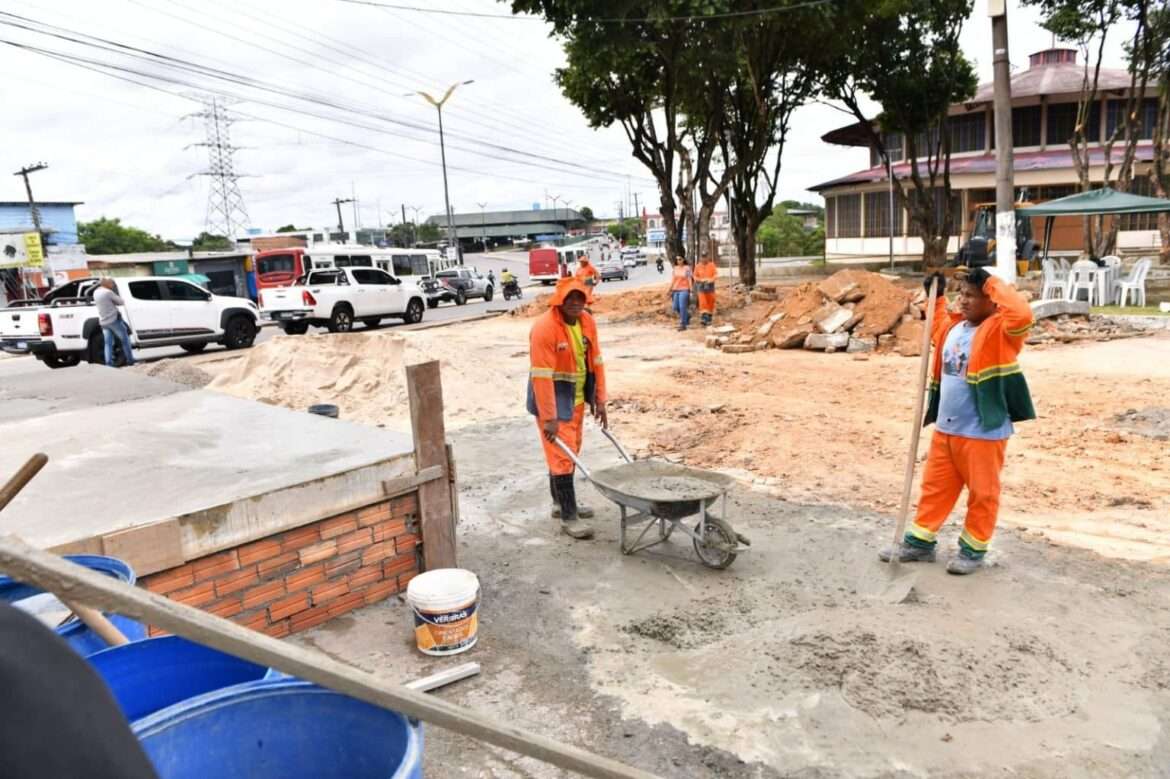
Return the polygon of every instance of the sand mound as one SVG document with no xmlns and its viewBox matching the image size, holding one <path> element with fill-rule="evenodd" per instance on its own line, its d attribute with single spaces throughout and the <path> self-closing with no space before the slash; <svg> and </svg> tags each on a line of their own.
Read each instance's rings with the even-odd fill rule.
<svg viewBox="0 0 1170 779">
<path fill-rule="evenodd" d="M 183 359 L 166 359 L 148 363 L 139 363 L 129 369 L 153 377 L 163 379 L 194 388 L 202 388 L 206 386 L 213 380 L 213 376 Z"/>
<path fill-rule="evenodd" d="M 590 307 L 593 314 L 604 317 L 611 322 L 621 322 L 645 320 L 675 321 L 676 315 L 672 312 L 668 283 L 619 292 L 608 292 L 603 285 L 596 290 L 596 299 Z M 723 284 L 716 289 L 717 310 L 724 312 L 742 309 L 750 300 L 743 290 Z M 548 310 L 548 302 L 551 295 L 547 293 L 538 296 L 531 302 L 512 310 L 510 316 L 525 318 L 538 316 Z M 692 295 L 692 304 L 696 298 Z"/>
</svg>

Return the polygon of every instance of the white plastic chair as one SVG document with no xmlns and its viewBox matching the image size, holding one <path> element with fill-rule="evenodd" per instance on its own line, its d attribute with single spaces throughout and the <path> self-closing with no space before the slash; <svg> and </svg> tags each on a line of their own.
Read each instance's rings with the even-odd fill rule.
<svg viewBox="0 0 1170 779">
<path fill-rule="evenodd" d="M 1102 306 L 1114 300 L 1113 291 L 1116 282 L 1120 280 L 1120 276 L 1122 268 L 1122 259 L 1114 254 L 1101 258 L 1105 272 L 1101 279 L 1099 294 L 1102 300 Z"/>
<path fill-rule="evenodd" d="M 1133 293 L 1134 302 L 1143 307 L 1146 305 L 1145 280 L 1152 263 L 1149 258 L 1137 261 L 1134 266 L 1129 277 L 1114 282 L 1113 289 L 1115 298 L 1120 306 L 1125 306 L 1130 293 Z"/>
<path fill-rule="evenodd" d="M 1070 270 L 1070 262 L 1065 258 L 1056 258 L 1058 278 L 1066 280 L 1068 279 Z"/>
<path fill-rule="evenodd" d="M 1090 305 L 1094 305 L 1094 300 L 1098 295 L 1098 287 L 1097 274 L 1100 270 L 1098 266 L 1090 260 L 1079 260 L 1071 266 L 1069 273 L 1067 299 L 1071 301 L 1078 300 L 1079 294 L 1083 289 L 1087 294 L 1087 299 Z"/>
<path fill-rule="evenodd" d="M 1068 281 L 1067 276 L 1062 276 L 1055 262 L 1050 259 L 1042 260 L 1042 287 L 1041 300 L 1056 299 L 1064 299 L 1068 297 Z"/>
</svg>

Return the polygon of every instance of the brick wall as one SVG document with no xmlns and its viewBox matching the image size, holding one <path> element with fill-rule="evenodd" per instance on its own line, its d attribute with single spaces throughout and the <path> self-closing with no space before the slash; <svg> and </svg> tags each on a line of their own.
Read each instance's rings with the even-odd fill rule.
<svg viewBox="0 0 1170 779">
<path fill-rule="evenodd" d="M 420 571 L 416 492 L 273 535 L 140 578 L 140 583 L 150 590 L 277 637 L 304 630 L 362 606 L 374 603 L 405 589 L 407 582 Z M 152 636 L 162 632 L 151 627 Z"/>
</svg>

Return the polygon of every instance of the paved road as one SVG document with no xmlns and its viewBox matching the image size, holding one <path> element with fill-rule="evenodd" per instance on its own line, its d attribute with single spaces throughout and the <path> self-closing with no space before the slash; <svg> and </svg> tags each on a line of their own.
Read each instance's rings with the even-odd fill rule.
<svg viewBox="0 0 1170 779">
<path fill-rule="evenodd" d="M 464 254 L 465 265 L 477 267 L 484 275 L 490 270 L 494 271 L 498 282 L 499 275 L 505 267 L 518 276 L 524 289 L 525 299 L 504 301 L 498 290 L 490 303 L 485 303 L 481 300 L 470 300 L 463 307 L 447 302 L 426 311 L 422 325 L 439 321 L 459 320 L 482 315 L 486 313 L 512 309 L 550 288 L 539 286 L 527 287 L 527 254 L 518 252 L 496 252 L 488 255 L 480 254 Z M 602 291 L 609 292 L 644 285 L 658 279 L 665 281 L 665 276 L 660 276 L 652 264 L 630 268 L 630 280 L 605 282 L 602 286 Z M 179 346 L 135 351 L 135 356 L 137 360 L 150 361 L 166 358 L 188 356 Z M 285 337 L 278 327 L 265 326 L 257 336 L 256 343 L 262 343 L 274 337 Z M 377 330 L 411 329 L 418 326 L 407 326 L 396 320 L 386 320 Z M 219 351 L 226 351 L 222 346 L 210 345 L 203 354 L 209 354 Z M 364 332 L 368 329 L 359 324 L 354 332 Z M 326 332 L 322 329 L 311 328 L 309 332 Z"/>
</svg>

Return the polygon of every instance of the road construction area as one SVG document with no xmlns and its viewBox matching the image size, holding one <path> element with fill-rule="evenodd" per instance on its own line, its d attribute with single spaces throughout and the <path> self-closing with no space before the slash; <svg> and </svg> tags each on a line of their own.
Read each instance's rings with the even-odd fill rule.
<svg viewBox="0 0 1170 779">
<path fill-rule="evenodd" d="M 668 777 L 881 776 L 1152 776 L 1170 766 L 1170 479 L 1170 334 L 1065 323 L 1042 327 L 1020 357 L 1040 418 L 1019 425 L 1007 449 L 1001 519 L 986 569 L 972 577 L 948 577 L 941 563 L 924 565 L 908 601 L 895 604 L 867 598 L 866 582 L 883 574 L 875 554 L 893 532 L 914 399 L 916 360 L 899 354 L 897 337 L 863 351 L 788 348 L 712 349 L 703 329 L 677 332 L 668 316 L 665 285 L 603 295 L 596 308 L 608 375 L 611 429 L 638 456 L 659 456 L 733 476 L 728 517 L 753 546 L 725 571 L 702 568 L 685 538 L 630 557 L 618 553 L 618 509 L 581 481 L 578 494 L 597 511 L 592 542 L 570 540 L 549 517 L 548 479 L 534 424 L 524 408 L 529 329 L 539 305 L 509 316 L 423 331 L 273 338 L 243 354 L 158 362 L 139 370 L 292 409 L 334 402 L 345 420 L 396 430 L 411 429 L 401 366 L 425 359 L 441 360 L 447 427 L 459 473 L 458 565 L 476 572 L 483 586 L 479 645 L 468 655 L 484 672 L 439 694 L 520 725 Z M 374 672 L 405 678 L 441 670 L 451 662 L 415 652 L 409 607 L 392 599 L 289 638 Z M 557 770 L 437 729 L 429 729 L 428 777 L 555 777 Z M 749 299 L 721 292 L 723 338 L 800 322 L 795 312 L 771 321 L 801 290 L 796 281 Z M 615 464 L 619 455 L 594 426 L 586 426 L 584 461 L 593 468 Z M 960 529 L 961 509 L 941 533 L 940 546 L 949 554 Z"/>
</svg>

